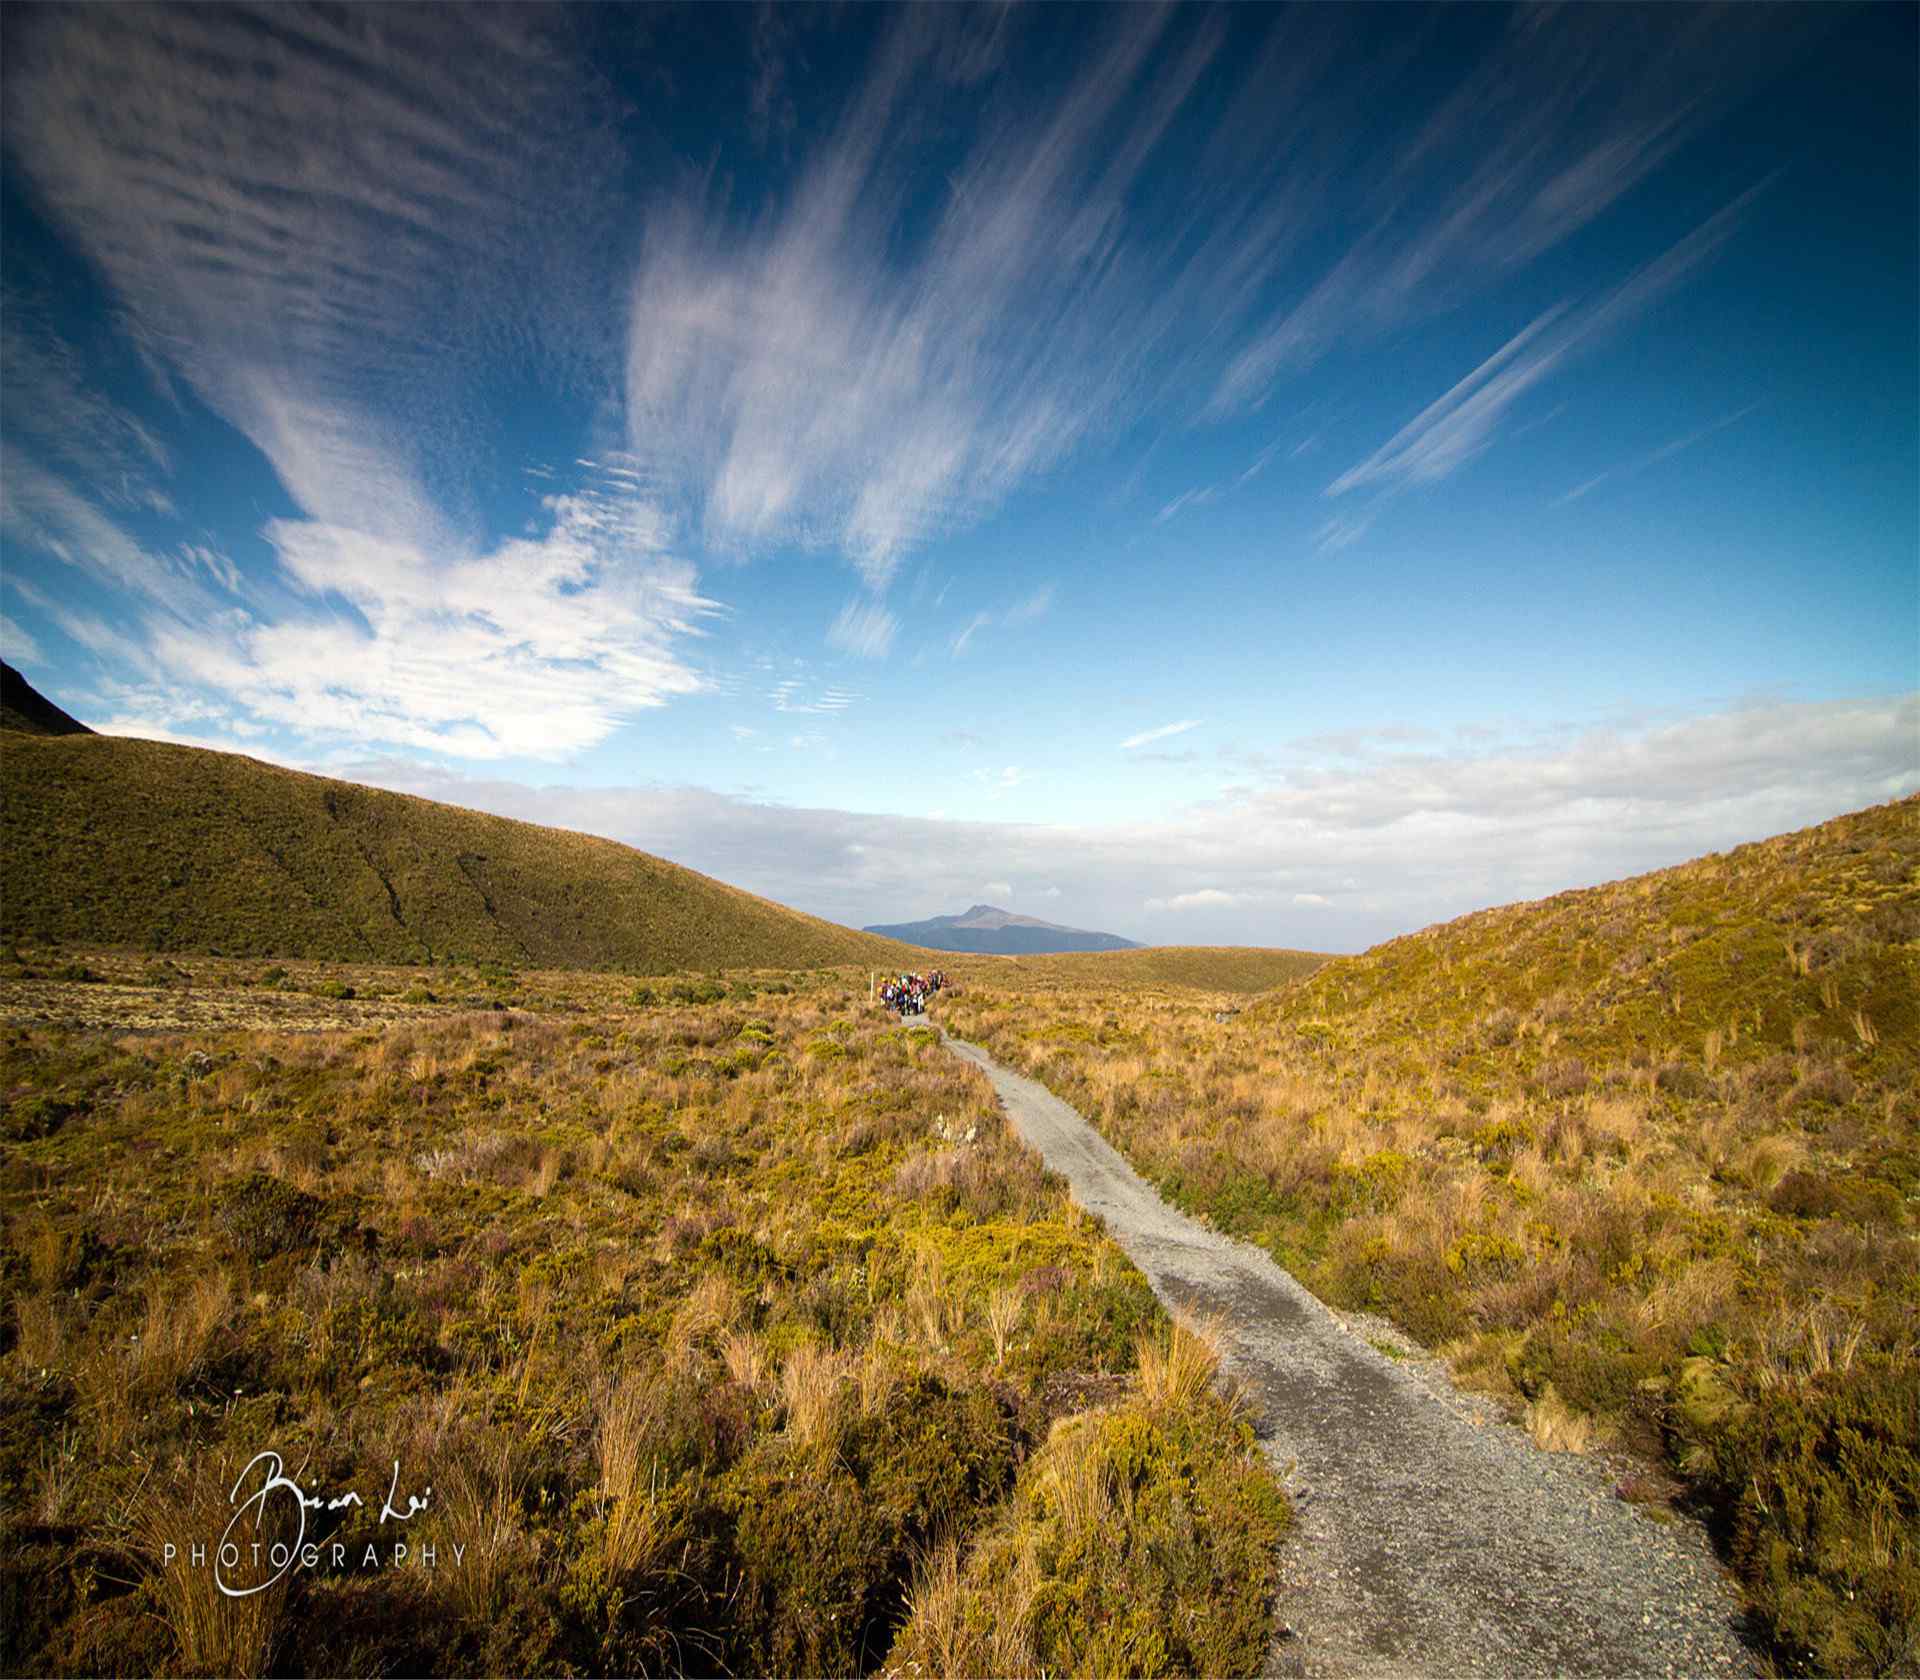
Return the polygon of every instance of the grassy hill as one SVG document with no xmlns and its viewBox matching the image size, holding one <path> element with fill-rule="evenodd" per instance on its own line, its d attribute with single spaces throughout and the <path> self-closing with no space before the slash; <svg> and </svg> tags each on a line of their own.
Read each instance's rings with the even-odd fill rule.
<svg viewBox="0 0 1920 1680">
<path fill-rule="evenodd" d="M 1136 988 L 1170 986 L 1222 992 L 1253 993 L 1266 991 L 1313 973 L 1331 959 L 1321 954 L 1277 948 L 1167 946 L 1118 951 L 1001 956 L 953 956 L 938 963 L 965 983 L 1027 989 L 1106 987 Z"/>
<path fill-rule="evenodd" d="M 8 733 L 0 759 L 0 850 L 6 869 L 0 940 L 192 952 L 396 962 L 487 960 L 533 967 L 614 967 L 637 974 L 756 966 L 794 968 L 844 963 L 917 966 L 924 954 L 801 914 L 615 842 L 281 769 L 242 756 L 104 735 Z"/>
<path fill-rule="evenodd" d="M 1203 999 L 1130 997 L 1121 987 L 1040 990 L 978 982 L 947 1007 L 948 1023 L 1075 1102 L 1172 1200 L 1265 1247 L 1333 1305 L 1377 1313 L 1449 1360 L 1460 1379 L 1501 1397 L 1546 1448 L 1617 1444 L 1646 1466 L 1619 1487 L 1657 1513 L 1677 1503 L 1706 1515 L 1745 1585 L 1781 1671 L 1908 1674 L 1920 1664 L 1920 800 L 1911 798 L 1654 874 L 1469 916 L 1342 959 L 1222 1020 Z"/>
</svg>

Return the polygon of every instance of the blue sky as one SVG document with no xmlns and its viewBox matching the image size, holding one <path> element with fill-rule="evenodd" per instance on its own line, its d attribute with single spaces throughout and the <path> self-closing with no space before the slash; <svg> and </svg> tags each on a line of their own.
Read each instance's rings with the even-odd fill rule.
<svg viewBox="0 0 1920 1680">
<path fill-rule="evenodd" d="M 1663 864 L 1920 788 L 1920 357 L 1914 8 L 858 8 L 191 10 L 15 6 L 5 9 L 0 643 L 41 688 L 99 727 L 211 745 L 622 838 L 839 921 L 905 920 L 986 899 L 1147 940 L 1349 947 L 1465 909 Z"/>
</svg>

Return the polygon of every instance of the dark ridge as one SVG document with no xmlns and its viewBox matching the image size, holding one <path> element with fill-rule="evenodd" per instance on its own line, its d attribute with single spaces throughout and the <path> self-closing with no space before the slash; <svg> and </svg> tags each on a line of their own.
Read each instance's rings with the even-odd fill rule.
<svg viewBox="0 0 1920 1680">
<path fill-rule="evenodd" d="M 38 735 L 56 736 L 95 733 L 90 728 L 44 697 L 12 666 L 0 660 L 0 729 Z"/>
</svg>

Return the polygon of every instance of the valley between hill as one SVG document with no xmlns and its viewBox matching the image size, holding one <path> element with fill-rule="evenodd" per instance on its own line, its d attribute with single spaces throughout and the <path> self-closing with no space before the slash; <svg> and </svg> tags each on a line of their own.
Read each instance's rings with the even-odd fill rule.
<svg viewBox="0 0 1920 1680">
<path fill-rule="evenodd" d="M 1659 873 L 1468 916 L 1349 957 L 1228 949 L 941 958 L 800 915 L 629 848 L 155 742 L 10 732 L 0 756 L 0 1215 L 1 1611 L 30 1667 L 54 1671 L 657 1670 L 1244 1673 L 1264 1663 L 1275 1618 L 1298 1635 L 1275 1659 L 1294 1672 L 1732 1662 L 1724 1607 L 1658 1523 L 1697 1518 L 1738 1580 L 1763 1663 L 1789 1673 L 1912 1673 L 1920 1656 L 1920 800 L 1908 799 Z M 220 1476 L 271 1440 L 345 1485 L 407 1454 L 451 1467 L 433 1529 L 481 1561 L 457 1580 L 333 1568 L 233 1601 L 165 1565 L 174 1519 L 214 1520 Z M 1105 1161 L 1117 1235 L 1148 1186 L 1200 1226 L 1136 1244 L 1135 1259 L 1175 1303 L 1237 1311 L 1224 1352 L 1252 1389 L 1216 1389 L 1206 1340 L 1168 1322 L 1145 1279 L 1006 1128 L 986 1078 L 869 1003 L 872 972 L 939 965 L 956 978 L 936 1020 L 1079 1110 L 1128 1165 Z M 1477 1399 L 1411 1426 L 1419 1392 L 1391 1362 L 1425 1348 Z M 1298 1470 L 1299 1526 L 1253 1438 L 1250 1392 Z M 1630 1538 L 1671 1565 L 1632 1634 Z M 1434 1602 L 1404 1584 L 1479 1536 L 1498 1551 L 1491 1574 L 1453 1558 Z M 1590 1644 L 1536 1638 L 1563 1579 Z M 1544 1449 L 1612 1469 L 1518 1458 L 1501 1414 Z M 1343 1343 L 1300 1285 L 1368 1330 Z M 1476 1510 L 1473 1466 L 1508 1490 Z M 1534 1606 L 1475 1620 L 1481 1594 Z"/>
</svg>

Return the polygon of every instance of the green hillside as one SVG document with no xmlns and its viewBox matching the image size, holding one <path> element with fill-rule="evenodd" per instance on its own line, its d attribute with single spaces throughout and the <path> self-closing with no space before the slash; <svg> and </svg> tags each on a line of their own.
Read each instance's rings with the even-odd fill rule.
<svg viewBox="0 0 1920 1680">
<path fill-rule="evenodd" d="M 1713 1061 L 1739 1065 L 1785 1051 L 1839 1056 L 1909 1072 L 1920 1033 L 1920 894 L 1914 875 L 1920 855 L 1920 800 L 1911 798 L 1645 876 L 1482 912 L 1391 941 L 1327 967 L 1304 992 L 1275 1005 L 1277 1020 L 1307 1022 L 1378 1053 L 1397 1048 L 1524 1081 L 1555 1059 L 1698 1060 L 1711 1034 Z"/>
<path fill-rule="evenodd" d="M 106 735 L 7 733 L 0 748 L 1 939 L 188 952 L 398 962 L 468 959 L 541 967 L 612 967 L 637 973 L 758 966 L 797 968 L 844 963 L 907 964 L 921 953 L 801 914 L 615 842 L 277 768 L 242 756 Z"/>
<path fill-rule="evenodd" d="M 1314 973 L 1331 959 L 1322 954 L 1280 948 L 1167 946 L 1117 951 L 1036 954 L 1015 957 L 943 955 L 938 964 L 966 983 L 1021 989 L 1178 986 L 1202 990 L 1247 993 L 1263 992 Z"/>
</svg>

